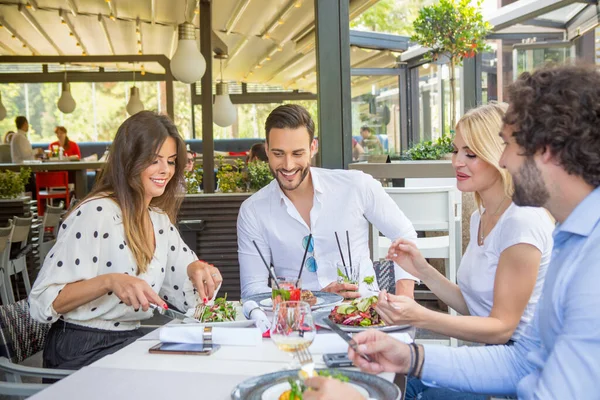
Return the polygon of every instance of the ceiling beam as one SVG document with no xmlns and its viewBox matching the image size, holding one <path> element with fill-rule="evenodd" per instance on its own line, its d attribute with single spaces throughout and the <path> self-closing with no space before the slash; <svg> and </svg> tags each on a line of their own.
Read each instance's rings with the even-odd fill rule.
<svg viewBox="0 0 600 400">
<path fill-rule="evenodd" d="M 88 55 L 89 53 L 85 45 L 82 41 L 74 26 L 70 20 L 68 14 L 64 11 L 66 10 L 60 10 L 60 15 L 77 41 L 82 50 L 82 54 L 84 55 Z"/>
<path fill-rule="evenodd" d="M 132 79 L 132 72 L 88 72 L 68 71 L 68 82 L 130 82 Z M 53 73 L 0 73 L 0 83 L 59 83 L 64 82 L 64 72 L 57 72 Z M 136 71 L 135 76 L 135 81 L 165 81 L 165 74 L 155 74 L 147 72 L 143 75 Z"/>
<path fill-rule="evenodd" d="M 98 55 L 82 56 L 78 55 L 52 56 L 42 56 L 38 55 L 34 56 L 0 56 L 0 63 L 11 63 L 15 64 L 28 63 L 35 63 L 39 64 L 50 63 L 54 63 L 58 64 L 63 63 L 125 63 L 156 62 L 162 66 L 166 70 L 170 70 L 169 65 L 170 61 L 165 55 L 155 55 Z M 2 17 L 0 17 L 0 22 L 2 22 Z"/>
<path fill-rule="evenodd" d="M 138 55 L 142 55 L 144 54 L 143 47 L 143 33 L 141 23 L 139 17 L 136 21 L 136 36 L 138 51 Z"/>
<path fill-rule="evenodd" d="M 30 8 L 34 11 L 36 11 L 40 8 L 39 7 L 36 0 L 28 0 L 26 7 L 29 8 Z"/>
<path fill-rule="evenodd" d="M 493 17 L 487 20 L 493 26 L 492 30 L 495 31 L 501 30 L 510 26 L 524 22 L 562 8 L 579 1 L 575 0 L 536 0 L 524 2 L 518 1 L 503 7 L 496 11 Z"/>
<path fill-rule="evenodd" d="M 233 51 L 229 55 L 225 65 L 226 67 L 230 63 L 232 59 L 236 57 L 240 52 L 247 44 L 249 42 L 249 38 L 247 37 L 243 37 L 242 39 Z"/>
<path fill-rule="evenodd" d="M 67 3 L 72 14 L 72 15 L 76 17 L 79 13 L 78 9 L 74 1 L 75 0 L 67 0 Z"/>
<path fill-rule="evenodd" d="M 42 27 L 33 16 L 27 8 L 27 7 L 22 4 L 18 4 L 18 9 L 21 14 L 38 33 L 45 38 L 56 51 L 60 55 L 65 55 L 60 48 L 50 37 L 45 31 Z"/>
<path fill-rule="evenodd" d="M 271 75 L 265 82 L 266 83 L 270 82 L 273 79 L 278 75 L 286 71 L 302 60 L 306 55 L 307 54 L 297 54 L 297 55 L 292 58 L 292 59 L 288 61 L 288 63 L 280 68 Z"/>
<path fill-rule="evenodd" d="M 353 46 L 377 50 L 389 50 L 398 52 L 402 52 L 407 50 L 409 46 L 409 37 L 375 32 L 367 32 L 352 30 L 350 30 L 350 45 Z"/>
<path fill-rule="evenodd" d="M 233 13 L 228 21 L 226 25 L 226 33 L 230 35 L 235 28 L 241 17 L 248 6 L 252 0 L 239 0 Z"/>
<path fill-rule="evenodd" d="M 0 40 L 0 48 L 4 49 L 4 50 L 12 55 L 16 55 L 16 52 L 11 48 L 2 42 Z"/>
<path fill-rule="evenodd" d="M 110 15 L 114 16 L 110 19 L 116 18 L 118 17 L 117 13 L 116 0 L 106 0 L 106 3 L 109 9 Z"/>
<path fill-rule="evenodd" d="M 176 50 L 178 41 L 178 27 L 176 26 L 173 27 L 173 32 L 172 36 L 170 49 L 169 56 L 170 60 L 172 58 Z"/>
<path fill-rule="evenodd" d="M 285 23 L 286 19 L 291 11 L 292 11 L 294 7 L 298 2 L 298 0 L 289 0 L 286 6 L 282 10 L 282 11 L 275 16 L 267 26 L 259 35 L 262 39 L 268 39 L 273 31 L 279 26 Z"/>
<path fill-rule="evenodd" d="M 566 24 L 559 21 L 552 20 L 541 18 L 536 18 L 522 22 L 523 25 L 531 26 L 535 26 L 549 28 L 562 29 L 566 29 Z"/>
<path fill-rule="evenodd" d="M 0 18 L 0 24 L 2 24 L 5 29 L 16 38 L 22 42 L 23 46 L 28 48 L 32 53 L 34 55 L 39 55 L 40 53 L 11 26 L 6 21 L 1 15 Z"/>
<path fill-rule="evenodd" d="M 107 28 L 106 22 L 102 14 L 98 14 L 98 21 L 100 25 L 111 52 L 113 56 L 115 53 L 114 47 Z"/>
</svg>

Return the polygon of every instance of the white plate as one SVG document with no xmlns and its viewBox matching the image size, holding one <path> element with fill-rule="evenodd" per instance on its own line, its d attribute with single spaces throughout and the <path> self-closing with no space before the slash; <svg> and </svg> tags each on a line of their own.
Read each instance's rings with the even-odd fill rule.
<svg viewBox="0 0 600 400">
<path fill-rule="evenodd" d="M 336 325 L 344 331 L 354 333 L 361 332 L 370 329 L 374 329 L 379 330 L 384 332 L 388 332 L 406 329 L 411 327 L 408 325 L 389 325 L 367 326 L 366 327 L 360 326 L 354 326 L 339 324 Z M 313 312 L 314 321 L 316 326 L 330 330 L 332 329 L 323 321 L 328 318 L 331 311 L 325 310 Z"/>
<path fill-rule="evenodd" d="M 200 323 L 205 326 L 220 327 L 248 327 L 254 325 L 254 321 L 246 319 L 243 313 L 242 306 L 238 303 L 234 306 L 236 310 L 236 320 L 232 321 L 218 322 Z M 183 321 L 184 324 L 197 324 L 198 322 L 192 318 L 195 311 L 195 309 L 189 309 L 185 314 L 190 317 L 190 321 Z"/>
<path fill-rule="evenodd" d="M 277 384 L 270 387 L 263 392 L 261 399 L 264 400 L 278 400 L 281 395 L 286 391 L 291 389 L 289 382 L 283 382 L 278 384 Z M 349 384 L 360 393 L 365 399 L 369 399 L 369 393 L 362 387 L 353 383 Z"/>
<path fill-rule="evenodd" d="M 260 306 L 269 310 L 271 310 L 273 305 L 272 298 L 268 298 L 261 300 L 259 303 Z M 324 299 L 319 297 L 318 296 L 315 304 L 313 307 L 319 306 L 323 304 L 324 303 Z"/>
</svg>

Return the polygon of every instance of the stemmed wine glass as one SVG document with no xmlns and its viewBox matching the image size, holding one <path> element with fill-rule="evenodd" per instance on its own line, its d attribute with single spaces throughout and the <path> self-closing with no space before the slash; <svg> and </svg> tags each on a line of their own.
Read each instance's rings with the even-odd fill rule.
<svg viewBox="0 0 600 400">
<path fill-rule="evenodd" d="M 270 334 L 272 339 L 280 350 L 294 354 L 310 346 L 316 335 L 316 329 L 310 307 L 308 303 L 300 301 L 285 301 L 277 304 L 274 314 Z M 289 368 L 297 368 L 300 366 L 292 364 Z"/>
</svg>

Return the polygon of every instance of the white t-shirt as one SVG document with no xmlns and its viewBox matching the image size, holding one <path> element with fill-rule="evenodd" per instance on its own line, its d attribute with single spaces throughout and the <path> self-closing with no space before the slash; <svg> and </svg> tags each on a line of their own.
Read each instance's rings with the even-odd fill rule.
<svg viewBox="0 0 600 400">
<path fill-rule="evenodd" d="M 121 208 L 113 201 L 106 198 L 88 200 L 68 217 L 61 226 L 56 243 L 49 252 L 29 296 L 30 312 L 33 318 L 42 322 L 54 322 L 60 317 L 67 322 L 94 328 L 109 330 L 129 330 L 137 328 L 141 320 L 152 317 L 152 311 L 135 311 L 132 306 L 125 305 L 117 296 L 110 292 L 61 316 L 53 309 L 52 304 L 64 286 L 69 283 L 92 278 L 103 274 L 116 273 L 137 275 L 135 259 L 127 244 L 121 218 Z M 187 266 L 197 260 L 197 256 L 188 248 L 166 214 L 157 209 L 151 209 L 150 214 L 154 231 L 156 247 L 155 252 L 146 272 L 136 276 L 147 282 L 162 298 L 181 310 L 185 310 L 196 305 L 196 294 L 187 275 Z"/>
<path fill-rule="evenodd" d="M 275 180 L 246 200 L 241 206 L 238 218 L 238 252 L 240 267 L 242 298 L 258 293 L 270 291 L 267 285 L 268 273 L 253 243 L 257 244 L 267 263 L 273 263 L 277 275 L 296 277 L 299 273 L 309 233 L 312 233 L 314 248 L 307 253 L 307 262 L 310 256 L 316 261 L 316 271 L 312 271 L 304 264 L 302 276 L 302 288 L 312 290 L 320 290 L 337 279 L 337 264 L 341 258 L 335 235 L 337 231 L 346 263 L 349 263 L 346 232 L 349 232 L 352 262 L 359 265 L 361 282 L 366 276 L 376 276 L 370 258 L 369 237 L 369 221 L 389 239 L 405 238 L 414 241 L 417 236 L 412 224 L 389 195 L 384 190 L 379 182 L 363 172 L 354 170 L 334 170 L 311 167 L 310 174 L 314 188 L 313 206 L 310 212 L 310 227 L 303 219 Z M 416 279 L 395 265 L 395 279 Z M 366 286 L 362 282 L 359 286 L 361 293 L 368 293 Z"/>
<path fill-rule="evenodd" d="M 11 140 L 11 157 L 13 163 L 22 163 L 26 160 L 34 160 L 34 155 L 31 144 L 28 139 L 26 131 L 18 130 Z"/>
<path fill-rule="evenodd" d="M 496 272 L 500 256 L 503 251 L 512 246 L 521 243 L 533 245 L 541 251 L 542 255 L 538 274 L 533 292 L 517 327 L 512 336 L 512 340 L 518 340 L 525 327 L 533 316 L 536 305 L 540 296 L 547 268 L 550 260 L 553 243 L 552 234 L 554 226 L 546 211 L 542 208 L 526 207 L 521 207 L 511 204 L 485 239 L 483 246 L 478 245 L 477 240 L 480 218 L 479 211 L 475 211 L 471 216 L 470 229 L 470 242 L 462 259 L 457 276 L 459 286 L 471 315 L 476 316 L 489 316 L 493 305 L 494 287 Z"/>
</svg>

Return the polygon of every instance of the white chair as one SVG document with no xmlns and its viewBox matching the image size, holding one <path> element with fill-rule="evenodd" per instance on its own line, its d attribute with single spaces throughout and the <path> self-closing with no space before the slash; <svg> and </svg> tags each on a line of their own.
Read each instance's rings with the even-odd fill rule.
<svg viewBox="0 0 600 400">
<path fill-rule="evenodd" d="M 20 252 L 13 257 L 9 257 L 8 266 L 4 271 L 5 280 L 10 284 L 11 276 L 21 273 L 23 280 L 27 295 L 28 296 L 31 290 L 31 286 L 27 269 L 27 261 L 26 263 L 27 253 L 31 250 L 32 246 L 28 242 L 29 235 L 31 228 L 33 217 L 23 218 L 14 216 L 12 220 L 13 226 L 7 245 L 10 249 L 13 243 L 20 243 Z"/>
<path fill-rule="evenodd" d="M 413 225 L 416 231 L 443 231 L 449 234 L 442 236 L 417 238 L 416 244 L 425 258 L 437 258 L 444 259 L 446 277 L 452 282 L 456 283 L 457 268 L 460 263 L 462 234 L 461 205 L 456 203 L 456 187 L 434 187 L 420 188 L 385 188 L 386 191 L 403 212 Z M 378 260 L 385 257 L 391 244 L 390 240 L 382 236 L 376 228 L 372 225 L 372 245 L 373 259 Z M 451 339 L 451 344 L 456 345 L 456 339 Z M 451 315 L 456 315 L 455 311 L 450 309 Z"/>
<path fill-rule="evenodd" d="M 49 251 L 55 245 L 59 227 L 62 216 L 65 212 L 64 208 L 64 202 L 61 201 L 58 207 L 47 205 L 41 224 L 38 224 L 35 228 L 37 232 L 36 236 L 32 239 L 33 245 L 37 252 L 39 259 L 39 266 L 43 265 L 45 258 Z M 48 238 L 46 234 L 51 232 L 52 239 L 44 241 Z"/>
<path fill-rule="evenodd" d="M 4 306 L 14 302 L 14 297 L 11 286 L 6 273 L 9 263 L 10 249 L 9 240 L 12 230 L 12 222 L 9 222 L 9 226 L 7 227 L 0 228 L 0 274 L 2 274 L 0 277 L 0 297 Z"/>
</svg>

